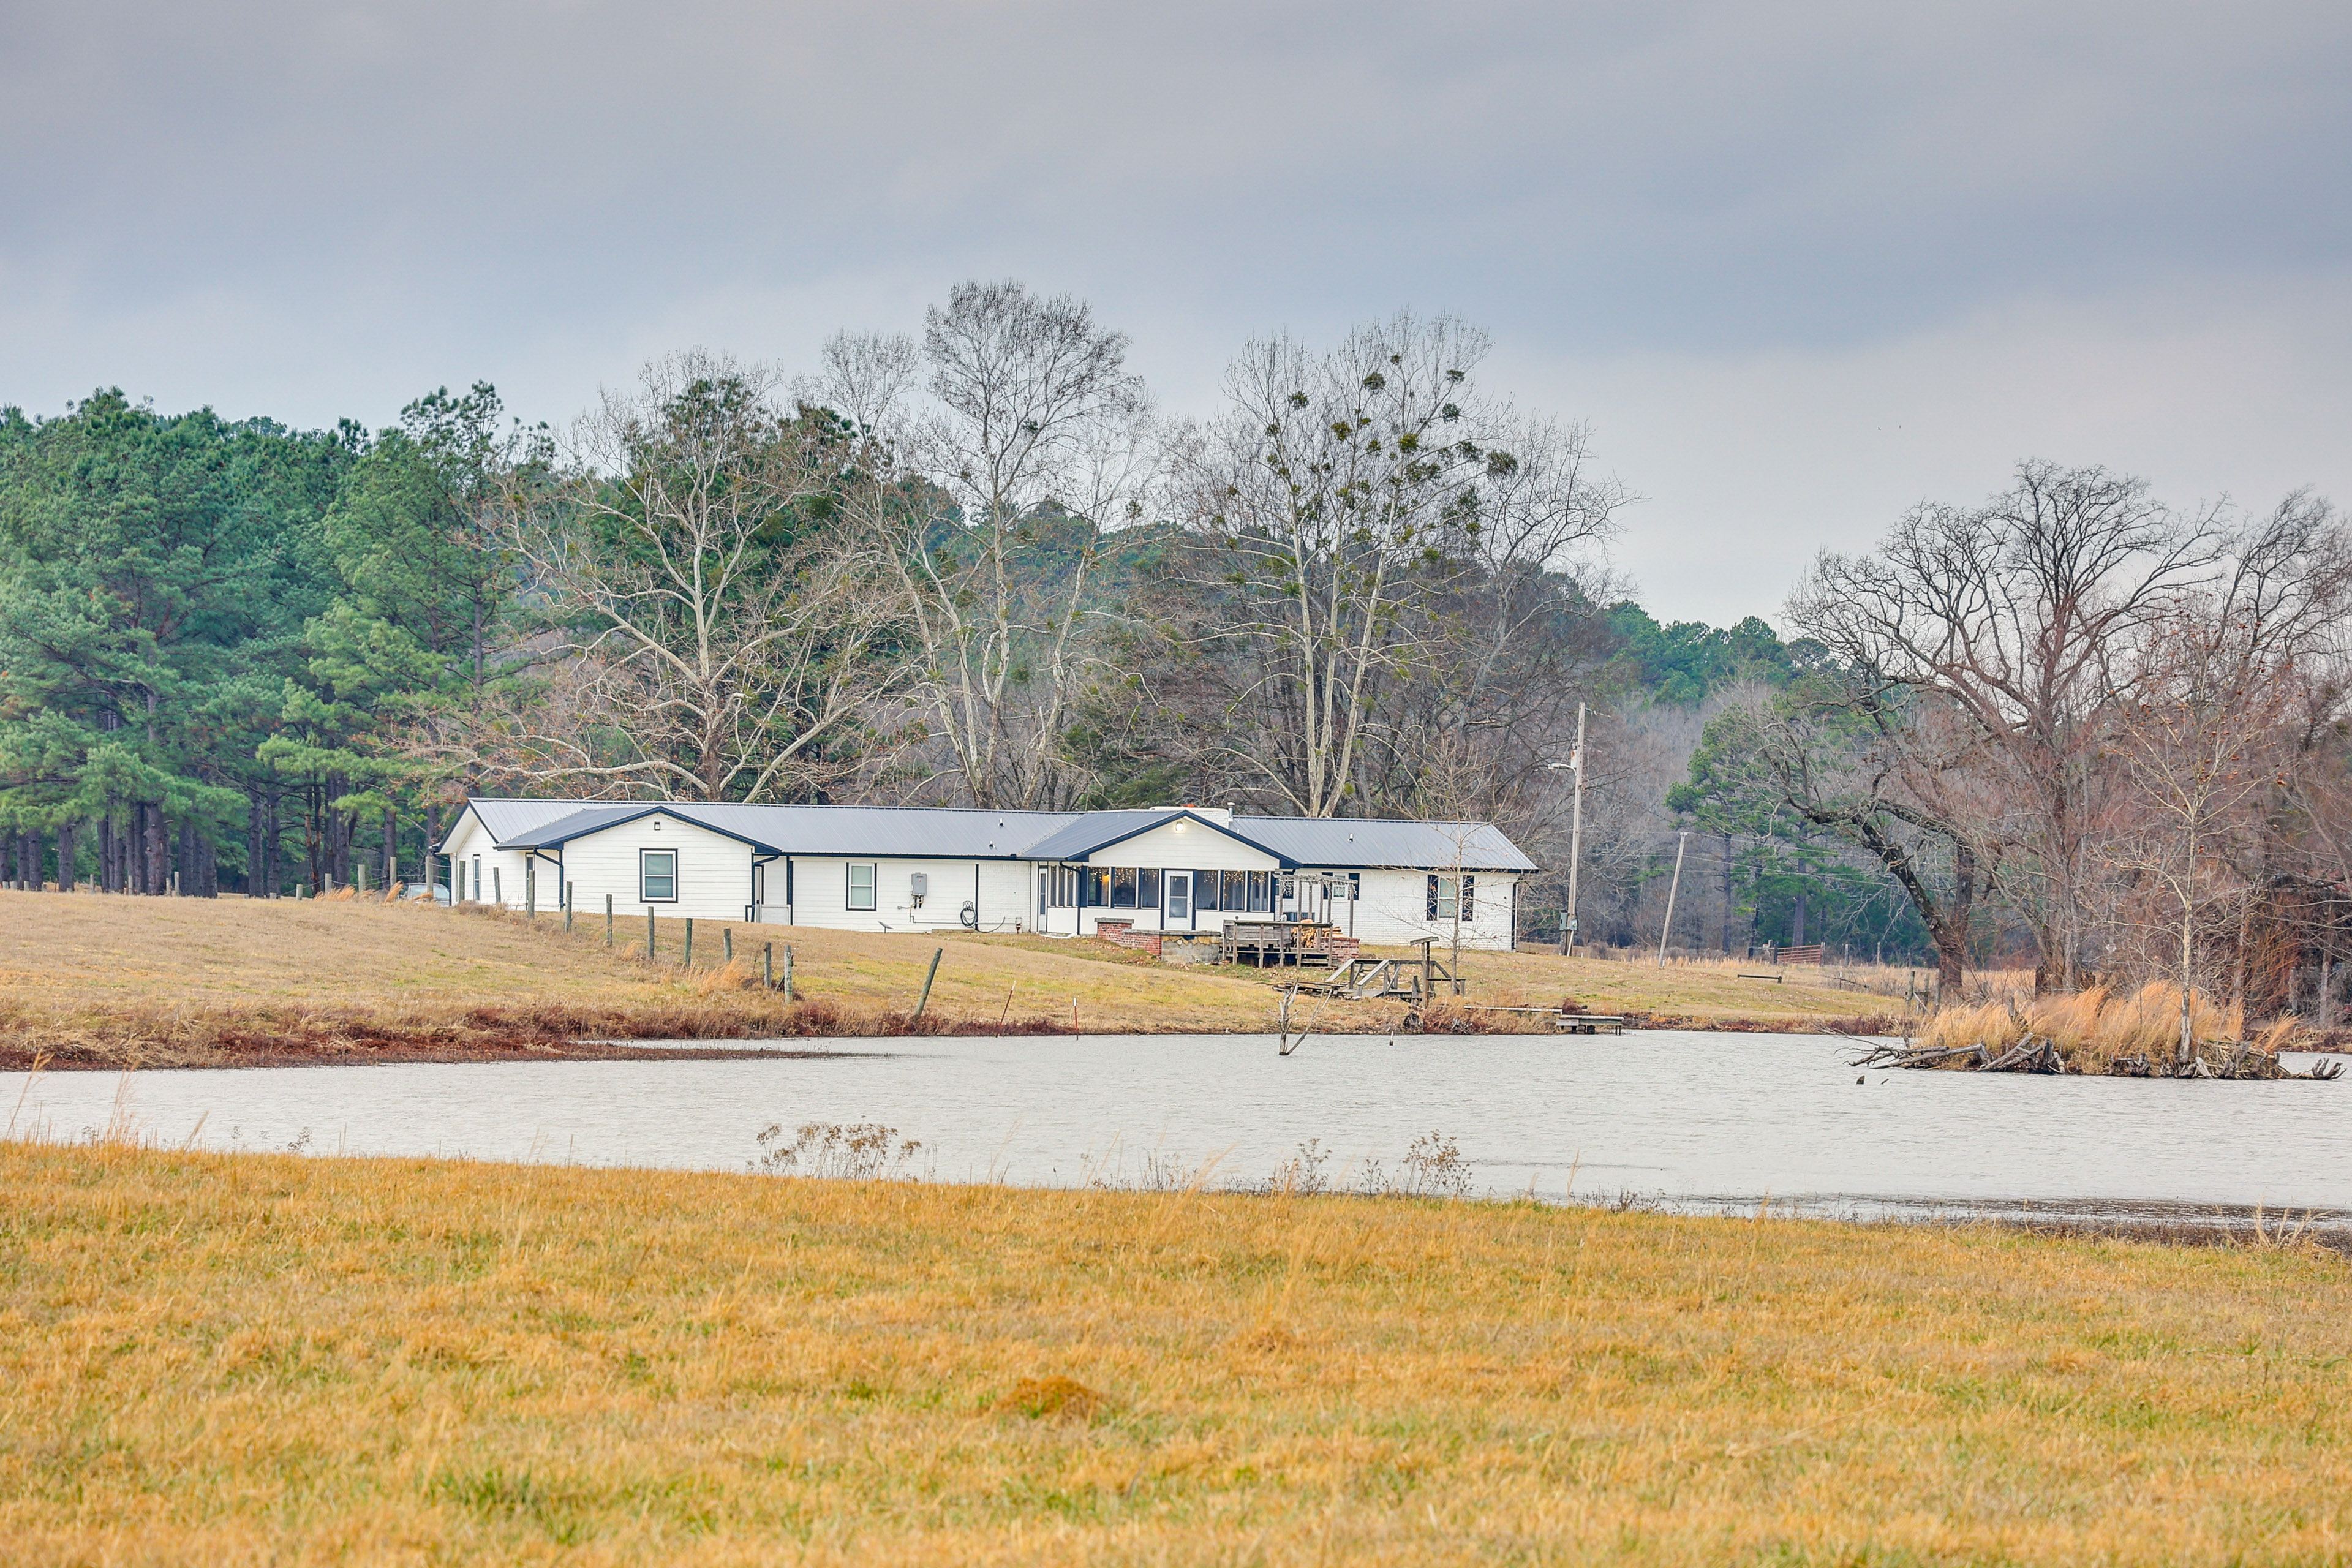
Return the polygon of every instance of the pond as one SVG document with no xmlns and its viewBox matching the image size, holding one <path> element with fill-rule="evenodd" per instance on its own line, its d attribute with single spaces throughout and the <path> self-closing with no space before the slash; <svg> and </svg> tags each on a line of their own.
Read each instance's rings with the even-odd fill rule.
<svg viewBox="0 0 2352 1568">
<path fill-rule="evenodd" d="M 1325 1179 L 1344 1187 L 1395 1173 L 1418 1137 L 1457 1145 L 1475 1194 L 1642 1200 L 1680 1209 L 1790 1212 L 1863 1216 L 2229 1209 L 2352 1210 L 2352 1081 L 2235 1083 L 1855 1070 L 1848 1041 L 1820 1037 L 1637 1032 L 1622 1037 L 1315 1037 L 1286 1059 L 1271 1037 L 1181 1036 L 845 1040 L 810 1056 L 808 1041 L 751 1059 L 356 1067 L 0 1076 L 16 1135 L 72 1140 L 95 1134 L 121 1111 L 148 1141 L 222 1150 L 281 1150 L 742 1170 L 761 1155 L 763 1127 L 878 1121 L 922 1145 L 906 1168 L 930 1180 L 1149 1185 L 1212 1163 L 1209 1185 L 1256 1184 L 1313 1141 Z"/>
</svg>

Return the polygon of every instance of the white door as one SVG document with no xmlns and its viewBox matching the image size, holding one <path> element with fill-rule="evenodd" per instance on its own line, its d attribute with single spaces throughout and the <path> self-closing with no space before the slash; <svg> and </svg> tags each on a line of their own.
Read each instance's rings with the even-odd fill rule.
<svg viewBox="0 0 2352 1568">
<path fill-rule="evenodd" d="M 1169 871 L 1164 873 L 1165 906 L 1162 929 L 1191 929 L 1193 923 L 1192 889 L 1192 873 L 1185 871 Z"/>
</svg>

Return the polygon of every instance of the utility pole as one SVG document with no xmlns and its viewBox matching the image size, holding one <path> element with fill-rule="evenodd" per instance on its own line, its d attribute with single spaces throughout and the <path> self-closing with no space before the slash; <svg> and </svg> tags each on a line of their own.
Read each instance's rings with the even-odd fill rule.
<svg viewBox="0 0 2352 1568">
<path fill-rule="evenodd" d="M 1670 936 L 1688 832 L 1683 831 L 1678 833 L 1677 853 L 1656 961 L 1656 965 L 1662 968 L 1665 951 Z"/>
<path fill-rule="evenodd" d="M 1572 956 L 1578 932 L 1579 881 L 1580 868 L 1581 810 L 1584 779 L 1586 705 L 1580 701 L 1576 743 L 1570 762 L 1545 763 L 1550 769 L 1567 768 L 1574 772 L 1571 826 L 1571 850 L 1567 906 L 1562 912 L 1562 956 Z"/>
</svg>

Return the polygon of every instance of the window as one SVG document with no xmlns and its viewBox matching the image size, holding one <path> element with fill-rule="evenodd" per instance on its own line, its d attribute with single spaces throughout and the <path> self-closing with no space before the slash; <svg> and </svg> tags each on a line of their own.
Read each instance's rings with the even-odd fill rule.
<svg viewBox="0 0 2352 1568">
<path fill-rule="evenodd" d="M 482 899 L 482 889 L 481 860 L 479 856 L 475 856 L 472 860 L 472 901 L 480 902 Z"/>
<path fill-rule="evenodd" d="M 1457 898 L 1455 879 L 1432 874 L 1427 878 L 1426 919 L 1451 923 L 1456 917 L 1458 909 L 1466 917 L 1467 911 Z"/>
<path fill-rule="evenodd" d="M 1252 912 L 1267 912 L 1270 909 L 1270 877 L 1268 873 L 1253 871 L 1247 874 L 1248 882 L 1247 886 L 1248 910 Z"/>
<path fill-rule="evenodd" d="M 1461 918 L 1465 922 L 1471 922 L 1475 917 L 1475 877 L 1465 875 L 1461 880 L 1461 894 L 1460 898 Z"/>
<path fill-rule="evenodd" d="M 1222 872 L 1222 908 L 1233 911 L 1246 911 L 1248 873 L 1233 871 Z"/>
<path fill-rule="evenodd" d="M 1052 872 L 1042 869 L 1038 874 L 1037 916 L 1042 920 L 1046 914 L 1050 904 L 1050 882 Z"/>
<path fill-rule="evenodd" d="M 878 880 L 877 864 L 854 864 L 847 865 L 845 908 L 851 910 L 873 911 L 878 908 L 877 890 Z"/>
<path fill-rule="evenodd" d="M 1081 868 L 1079 871 L 1082 907 L 1094 908 L 1108 908 L 1110 893 L 1110 873 L 1108 868 Z"/>
<path fill-rule="evenodd" d="M 1216 871 L 1200 871 L 1193 874 L 1192 889 L 1195 908 L 1200 910 L 1217 911 L 1221 906 L 1219 895 L 1220 877 Z"/>
<path fill-rule="evenodd" d="M 645 849 L 640 852 L 641 900 L 647 902 L 677 901 L 677 852 L 673 849 Z"/>
<path fill-rule="evenodd" d="M 1109 889 L 1108 907 L 1131 910 L 1138 907 L 1138 868 L 1120 867 L 1109 868 Z"/>
<path fill-rule="evenodd" d="M 1140 909 L 1158 909 L 1160 904 L 1161 871 L 1157 868 L 1146 868 L 1139 871 L 1138 904 Z"/>
</svg>

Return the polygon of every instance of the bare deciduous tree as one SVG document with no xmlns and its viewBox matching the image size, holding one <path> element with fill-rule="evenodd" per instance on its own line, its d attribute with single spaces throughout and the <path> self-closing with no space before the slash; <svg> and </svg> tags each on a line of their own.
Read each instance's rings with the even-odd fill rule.
<svg viewBox="0 0 2352 1568">
<path fill-rule="evenodd" d="M 2101 764 L 2107 730 L 2142 633 L 2184 593 L 2208 579 L 2224 550 L 2211 511 L 2184 518 L 2151 500 L 2143 482 L 2101 470 L 2027 462 L 2011 489 L 1972 510 L 1930 503 L 1914 510 L 1872 555 L 1851 557 L 1824 552 L 1789 603 L 1790 619 L 1856 674 L 1862 693 L 1901 688 L 1913 712 L 1950 721 L 1950 733 L 1928 724 L 1886 731 L 1891 744 L 1930 734 L 1938 755 L 1909 772 L 1917 779 L 1958 769 L 1973 783 L 1974 820 L 1942 819 L 1993 863 L 2008 902 L 2032 928 L 2039 952 L 2037 984 L 2072 988 L 2083 966 L 2084 935 L 2095 918 L 2087 890 L 2100 872 L 2091 855 L 2112 802 L 2113 770 Z"/>
<path fill-rule="evenodd" d="M 1097 531 L 1139 520 L 1156 460 L 1153 413 L 1140 381 L 1125 368 L 1127 337 L 1097 324 L 1087 305 L 1066 295 L 1039 299 L 1017 282 L 954 287 L 945 306 L 929 310 L 920 349 L 906 337 L 844 336 L 827 346 L 824 374 L 803 386 L 803 394 L 878 432 L 887 461 L 867 475 L 861 505 L 866 524 L 887 538 L 907 621 L 922 651 L 922 705 L 976 805 L 1028 807 L 1057 804 L 1072 783 L 1057 748 L 1085 668 L 1083 613 Z M 1087 532 L 1055 575 L 1024 559 L 1045 531 L 1076 520 Z M 929 402 L 908 405 L 919 363 Z"/>
<path fill-rule="evenodd" d="M 2181 593 L 2140 645 L 2128 700 L 2116 716 L 2115 750 L 2123 762 L 2134 811 L 2110 859 L 2149 879 L 2172 907 L 2179 982 L 2184 994 L 2178 1058 L 2185 1065 L 2194 1053 L 2188 994 L 2201 981 L 2196 946 L 2206 907 L 2224 899 L 2246 910 L 2281 859 L 2282 805 L 2304 752 L 2294 744 L 2298 715 L 2308 715 L 2315 695 L 2312 667 L 2323 668 L 2352 589 L 2352 555 L 2330 510 L 2300 494 L 2231 540 L 2227 568 L 2211 585 Z M 2318 685 L 2336 700 L 2341 689 L 2323 676 Z"/>
<path fill-rule="evenodd" d="M 1414 777 L 1429 748 L 1412 744 L 1382 699 L 1391 688 L 1412 686 L 1423 695 L 1422 739 L 1454 747 L 1466 727 L 1489 721 L 1531 622 L 1567 609 L 1576 585 L 1565 574 L 1579 553 L 1608 539 L 1622 490 L 1590 476 L 1584 430 L 1526 418 L 1480 393 L 1474 376 L 1487 340 L 1453 318 L 1400 319 L 1358 329 L 1326 353 L 1285 336 L 1250 343 L 1227 373 L 1225 415 L 1186 434 L 1177 447 L 1184 519 L 1196 544 L 1186 554 L 1190 602 L 1171 624 L 1175 643 L 1208 674 L 1222 710 L 1202 762 L 1307 816 L 1370 805 L 1366 772 L 1377 743 Z M 1568 690 L 1520 683 L 1507 689 L 1557 704 Z"/>
<path fill-rule="evenodd" d="M 863 721 L 908 673 L 889 649 L 895 630 L 884 563 L 854 531 L 812 525 L 845 463 L 838 433 L 777 409 L 770 373 L 698 352 L 650 363 L 633 395 L 610 395 L 575 427 L 571 482 L 507 518 L 507 543 L 524 565 L 545 627 L 531 651 L 551 673 L 544 690 L 492 712 L 469 740 L 483 767 L 518 782 L 590 794 L 654 793 L 709 801 L 771 799 L 824 786 L 844 765 L 825 749 Z"/>
</svg>

